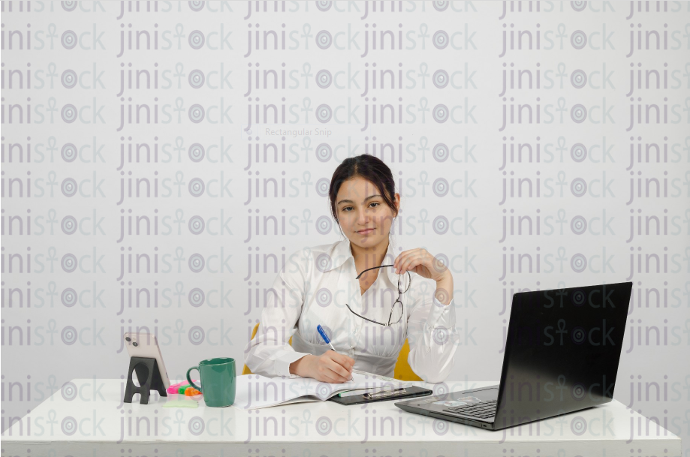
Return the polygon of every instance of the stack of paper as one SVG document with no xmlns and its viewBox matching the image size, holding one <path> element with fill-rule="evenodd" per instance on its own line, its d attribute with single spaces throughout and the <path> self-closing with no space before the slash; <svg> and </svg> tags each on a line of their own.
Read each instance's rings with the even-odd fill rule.
<svg viewBox="0 0 690 457">
<path fill-rule="evenodd" d="M 235 401 L 233 406 L 244 409 L 256 409 L 301 402 L 316 401 L 325 401 L 342 392 L 356 392 L 375 391 L 388 388 L 395 389 L 413 385 L 412 381 L 400 381 L 395 379 L 354 370 L 352 375 L 354 380 L 343 383 L 330 383 L 322 382 L 312 378 L 265 377 L 257 374 L 236 376 L 236 394 Z"/>
</svg>

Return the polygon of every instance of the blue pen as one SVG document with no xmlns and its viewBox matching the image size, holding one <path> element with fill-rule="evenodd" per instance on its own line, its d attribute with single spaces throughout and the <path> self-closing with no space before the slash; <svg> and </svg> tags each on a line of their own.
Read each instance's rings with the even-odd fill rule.
<svg viewBox="0 0 690 457">
<path fill-rule="evenodd" d="M 331 348 L 334 352 L 337 352 L 331 343 L 330 340 L 320 325 L 317 325 L 317 329 L 319 333 L 324 340 Z M 355 380 L 351 376 L 351 381 Z"/>
</svg>

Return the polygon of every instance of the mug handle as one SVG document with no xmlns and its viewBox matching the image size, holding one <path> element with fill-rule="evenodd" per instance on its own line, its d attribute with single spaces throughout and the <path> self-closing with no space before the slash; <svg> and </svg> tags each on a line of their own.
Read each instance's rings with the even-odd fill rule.
<svg viewBox="0 0 690 457">
<path fill-rule="evenodd" d="M 186 374 L 187 381 L 189 382 L 191 386 L 203 393 L 200 386 L 195 385 L 192 381 L 190 376 L 190 372 L 195 369 L 198 370 L 198 367 L 196 366 L 189 369 Z"/>
</svg>

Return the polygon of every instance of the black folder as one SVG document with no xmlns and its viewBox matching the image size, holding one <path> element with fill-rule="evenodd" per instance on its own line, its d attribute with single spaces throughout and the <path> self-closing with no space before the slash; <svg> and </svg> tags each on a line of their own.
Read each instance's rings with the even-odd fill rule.
<svg viewBox="0 0 690 457">
<path fill-rule="evenodd" d="M 398 400 L 404 398 L 418 397 L 430 395 L 434 392 L 431 390 L 416 386 L 410 386 L 398 389 L 387 390 L 371 393 L 365 393 L 358 395 L 353 395 L 345 397 L 333 396 L 328 400 L 344 405 L 353 405 L 365 403 L 370 403 L 379 401 Z"/>
</svg>

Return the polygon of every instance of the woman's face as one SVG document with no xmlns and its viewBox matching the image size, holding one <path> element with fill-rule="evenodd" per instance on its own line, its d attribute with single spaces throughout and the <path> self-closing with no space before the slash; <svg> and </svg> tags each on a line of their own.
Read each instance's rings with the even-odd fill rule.
<svg viewBox="0 0 690 457">
<path fill-rule="evenodd" d="M 388 238 L 394 215 L 393 210 L 387 205 L 376 187 L 370 182 L 358 176 L 343 183 L 338 192 L 336 200 L 336 209 L 340 226 L 344 233 L 352 243 L 364 248 L 376 246 Z M 396 193 L 395 198 L 396 208 L 399 208 L 400 195 Z M 366 229 L 373 229 L 366 232 L 360 232 Z"/>
</svg>

